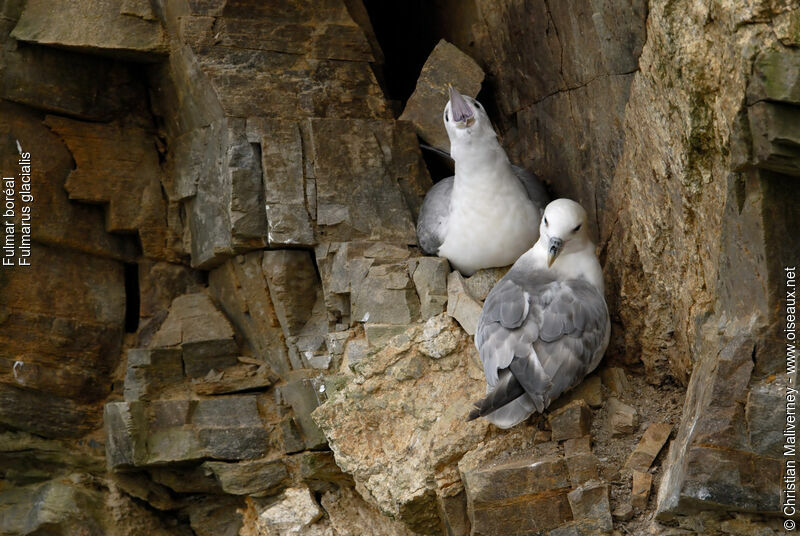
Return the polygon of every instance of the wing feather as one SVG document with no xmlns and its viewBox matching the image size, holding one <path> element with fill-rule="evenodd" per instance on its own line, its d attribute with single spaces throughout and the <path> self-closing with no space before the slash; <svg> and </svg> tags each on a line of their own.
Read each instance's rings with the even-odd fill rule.
<svg viewBox="0 0 800 536">
<path fill-rule="evenodd" d="M 450 203 L 454 181 L 454 177 L 449 177 L 438 182 L 427 193 L 421 207 L 417 225 L 417 235 L 419 244 L 424 252 L 430 255 L 436 255 L 445 237 L 450 211 Z"/>
<path fill-rule="evenodd" d="M 522 280 L 510 273 L 497 284 L 488 296 L 476 330 L 476 344 L 484 366 L 488 390 L 492 391 L 498 383 L 498 378 L 504 378 L 504 396 L 515 391 L 506 384 L 512 380 L 506 377 L 508 370 L 522 388 L 527 402 L 514 404 L 518 411 L 504 413 L 498 420 L 506 427 L 512 414 L 523 421 L 533 410 L 541 412 L 560 395 L 580 383 L 596 364 L 598 353 L 603 353 L 608 342 L 609 320 L 604 298 L 596 288 L 582 279 L 557 281 L 544 271 Z M 505 400 L 498 393 L 486 407 L 496 412 Z M 531 408 L 529 413 L 523 415 L 518 408 Z M 492 419 L 492 413 L 480 413 Z"/>
</svg>

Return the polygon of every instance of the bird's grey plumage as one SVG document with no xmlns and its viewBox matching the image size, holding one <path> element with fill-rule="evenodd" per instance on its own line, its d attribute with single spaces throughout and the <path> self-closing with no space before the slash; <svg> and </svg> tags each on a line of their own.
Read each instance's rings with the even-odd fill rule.
<svg viewBox="0 0 800 536">
<path fill-rule="evenodd" d="M 450 209 L 450 201 L 455 177 L 451 176 L 436 183 L 427 194 L 421 207 L 417 225 L 417 233 L 419 245 L 426 254 L 435 256 L 444 239 L 444 234 Z"/>
<path fill-rule="evenodd" d="M 512 169 L 517 177 L 523 185 L 530 199 L 542 212 L 550 200 L 549 196 L 542 182 L 536 175 L 522 167 L 512 164 Z"/>
<path fill-rule="evenodd" d="M 542 412 L 560 395 L 579 384 L 599 363 L 609 341 L 610 319 L 603 294 L 602 273 L 584 224 L 586 220 L 586 213 L 578 204 L 568 200 L 557 200 L 547 206 L 540 228 L 540 237 L 536 244 L 517 261 L 509 272 L 492 289 L 486 299 L 475 331 L 475 343 L 482 361 L 487 384 L 487 397 L 477 403 L 469 419 L 485 416 L 496 425 L 505 428 L 515 425 L 534 412 Z M 548 255 L 550 244 L 560 244 L 552 260 Z"/>
</svg>

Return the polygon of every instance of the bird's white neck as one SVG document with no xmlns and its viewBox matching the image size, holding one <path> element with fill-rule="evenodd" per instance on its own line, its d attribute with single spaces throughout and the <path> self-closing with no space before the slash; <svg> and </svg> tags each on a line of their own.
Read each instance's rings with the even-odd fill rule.
<svg viewBox="0 0 800 536">
<path fill-rule="evenodd" d="M 451 146 L 451 153 L 455 163 L 455 171 L 456 183 L 470 183 L 474 181 L 479 181 L 486 186 L 487 181 L 504 180 L 513 177 L 513 170 L 504 150 L 503 150 L 495 136 L 482 136 L 477 139 L 469 138 L 456 140 Z"/>
<path fill-rule="evenodd" d="M 547 244 L 540 238 L 533 247 L 524 254 L 517 262 L 522 263 L 526 270 L 534 269 L 553 272 L 558 280 L 583 279 L 597 288 L 603 295 L 604 285 L 602 271 L 595 252 L 595 246 L 590 240 L 586 239 L 579 244 L 567 245 L 550 267 L 547 266 L 548 248 Z"/>
</svg>

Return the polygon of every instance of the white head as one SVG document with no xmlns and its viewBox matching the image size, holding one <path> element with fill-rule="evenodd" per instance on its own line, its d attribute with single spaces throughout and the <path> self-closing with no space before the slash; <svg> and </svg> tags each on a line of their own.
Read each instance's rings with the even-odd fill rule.
<svg viewBox="0 0 800 536">
<path fill-rule="evenodd" d="M 560 254 L 579 251 L 591 244 L 587 228 L 587 214 L 584 208 L 576 202 L 569 199 L 561 198 L 553 201 L 546 206 L 540 225 L 540 233 L 539 242 L 546 248 L 548 268 Z"/>
<path fill-rule="evenodd" d="M 444 109 L 442 118 L 451 143 L 451 154 L 461 142 L 482 141 L 486 139 L 496 139 L 496 135 L 490 120 L 483 107 L 478 101 L 471 97 L 462 95 L 450 85 L 449 90 L 450 98 Z"/>
</svg>

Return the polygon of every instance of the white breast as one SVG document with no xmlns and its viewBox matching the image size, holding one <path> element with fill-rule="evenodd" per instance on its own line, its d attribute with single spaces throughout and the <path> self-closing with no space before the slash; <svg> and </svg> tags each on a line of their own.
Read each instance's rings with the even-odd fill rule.
<svg viewBox="0 0 800 536">
<path fill-rule="evenodd" d="M 529 199 L 522 185 L 509 170 L 503 170 L 493 177 L 464 177 L 457 175 L 452 194 L 451 208 L 444 240 L 438 251 L 439 256 L 447 258 L 452 266 L 464 274 L 469 275 L 482 268 L 506 266 L 511 264 L 538 240 L 539 211 Z"/>
</svg>

